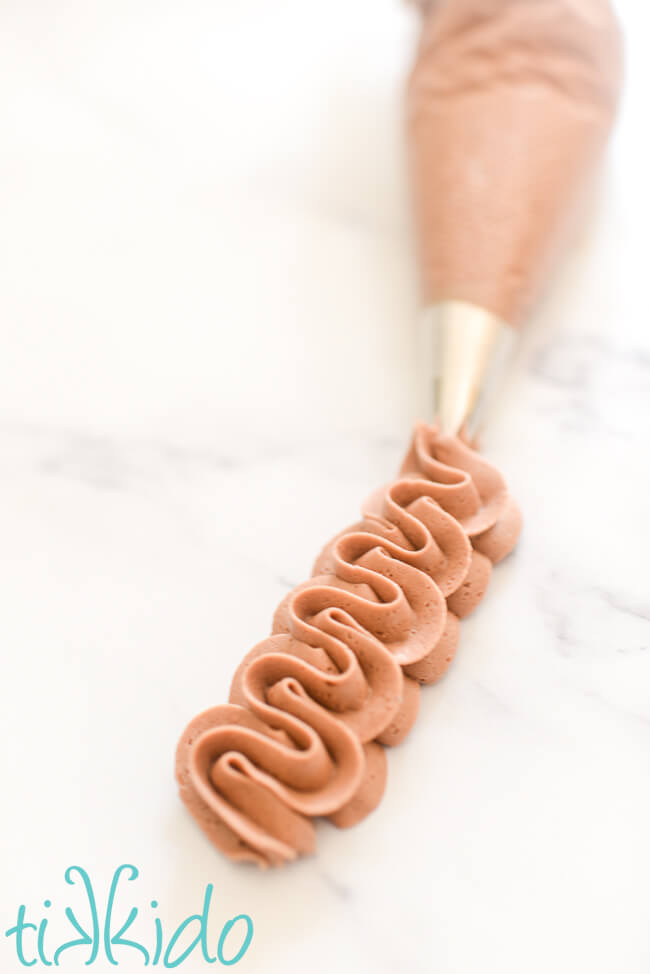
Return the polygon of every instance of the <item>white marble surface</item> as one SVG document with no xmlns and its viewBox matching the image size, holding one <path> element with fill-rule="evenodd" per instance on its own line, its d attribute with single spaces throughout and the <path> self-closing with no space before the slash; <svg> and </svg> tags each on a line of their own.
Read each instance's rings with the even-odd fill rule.
<svg viewBox="0 0 650 974">
<path fill-rule="evenodd" d="M 155 895 L 168 928 L 199 907 L 204 885 L 213 881 L 218 923 L 244 910 L 255 920 L 254 941 L 239 970 L 435 974 L 644 974 L 648 971 L 649 851 L 650 306 L 648 288 L 649 155 L 644 112 L 650 81 L 645 45 L 650 16 L 636 0 L 619 4 L 628 36 L 628 88 L 623 114 L 597 195 L 552 289 L 532 322 L 483 446 L 502 467 L 527 516 L 517 555 L 499 569 L 483 606 L 465 625 L 457 662 L 441 684 L 424 692 L 420 719 L 408 742 L 390 755 L 388 790 L 379 811 L 347 833 L 322 826 L 317 857 L 277 874 L 230 866 L 214 853 L 179 804 L 172 777 L 173 749 L 187 718 L 224 698 L 241 654 L 267 633 L 272 610 L 291 584 L 304 578 L 321 543 L 355 517 L 358 501 L 395 470 L 414 412 L 415 283 L 400 141 L 400 85 L 413 43 L 414 21 L 396 0 L 350 3 L 71 0 L 64 4 L 6 0 L 0 13 L 4 52 L 0 64 L 0 582 L 2 834 L 0 896 L 2 970 L 19 969 L 5 932 L 20 902 L 38 910 L 47 895 L 61 908 L 65 867 L 84 864 L 101 885 L 122 861 L 141 868 L 136 906 Z M 127 950 L 123 968 L 141 967 Z M 206 970 L 197 958 L 180 969 Z M 82 970 L 81 953 L 66 968 Z"/>
</svg>

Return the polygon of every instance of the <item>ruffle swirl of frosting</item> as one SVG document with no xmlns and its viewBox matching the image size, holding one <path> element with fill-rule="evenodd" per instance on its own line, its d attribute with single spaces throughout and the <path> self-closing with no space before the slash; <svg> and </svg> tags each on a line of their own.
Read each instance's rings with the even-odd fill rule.
<svg viewBox="0 0 650 974">
<path fill-rule="evenodd" d="M 375 492 L 362 508 L 362 519 L 335 537 L 318 556 L 311 578 L 291 591 L 276 610 L 271 635 L 251 650 L 234 673 L 229 703 L 209 709 L 190 722 L 177 747 L 176 772 L 182 800 L 213 843 L 232 859 L 253 861 L 263 866 L 283 863 L 314 850 L 315 834 L 312 819 L 323 815 L 342 828 L 356 823 L 378 805 L 386 780 L 385 747 L 402 742 L 417 717 L 420 686 L 439 680 L 454 656 L 459 634 L 459 620 L 479 604 L 493 568 L 515 545 L 521 525 L 521 516 L 498 471 L 459 438 L 441 436 L 435 428 L 421 424 L 416 429 L 398 479 Z"/>
</svg>

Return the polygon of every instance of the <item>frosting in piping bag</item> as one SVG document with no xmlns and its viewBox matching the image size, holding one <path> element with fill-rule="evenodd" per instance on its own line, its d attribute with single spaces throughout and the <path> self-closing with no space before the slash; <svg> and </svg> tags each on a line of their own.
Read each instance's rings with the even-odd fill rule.
<svg viewBox="0 0 650 974">
<path fill-rule="evenodd" d="M 398 478 L 372 495 L 362 509 L 362 519 L 335 537 L 317 557 L 312 577 L 289 593 L 274 614 L 272 634 L 249 652 L 233 677 L 229 703 L 201 713 L 187 727 L 177 748 L 176 772 L 182 800 L 213 843 L 232 859 L 253 861 L 263 866 L 287 862 L 314 849 L 314 817 L 325 816 L 342 828 L 356 823 L 378 805 L 386 779 L 385 747 L 402 742 L 416 719 L 421 685 L 440 679 L 454 656 L 459 632 L 459 619 L 471 612 L 485 592 L 493 565 L 514 548 L 521 525 L 520 514 L 498 471 L 458 438 L 440 436 L 435 428 L 419 425 Z"/>
<path fill-rule="evenodd" d="M 409 79 L 406 108 L 413 207 L 425 304 L 451 299 L 472 302 L 515 326 L 522 321 L 543 284 L 563 237 L 566 221 L 600 157 L 615 115 L 621 80 L 621 35 L 608 0 L 438 0 L 421 4 L 424 11 L 420 47 Z"/>
</svg>

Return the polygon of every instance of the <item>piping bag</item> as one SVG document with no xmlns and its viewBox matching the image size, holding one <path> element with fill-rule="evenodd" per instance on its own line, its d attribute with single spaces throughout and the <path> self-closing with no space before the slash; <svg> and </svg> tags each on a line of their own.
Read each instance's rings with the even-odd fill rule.
<svg viewBox="0 0 650 974">
<path fill-rule="evenodd" d="M 608 0 L 435 0 L 419 3 L 423 23 L 418 51 L 408 84 L 406 109 L 410 175 L 423 302 L 424 356 L 431 409 L 443 433 L 475 436 L 519 332 L 562 247 L 563 229 L 601 155 L 615 115 L 621 79 L 621 36 Z"/>
</svg>

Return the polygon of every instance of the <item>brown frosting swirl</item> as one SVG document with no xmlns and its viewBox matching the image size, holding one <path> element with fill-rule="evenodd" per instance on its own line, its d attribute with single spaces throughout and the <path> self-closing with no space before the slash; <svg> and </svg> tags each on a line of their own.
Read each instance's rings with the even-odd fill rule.
<svg viewBox="0 0 650 974">
<path fill-rule="evenodd" d="M 356 823 L 378 805 L 386 780 L 385 747 L 402 742 L 416 719 L 421 685 L 439 680 L 454 656 L 459 634 L 459 620 L 476 606 L 486 590 L 493 563 L 504 557 L 516 542 L 522 519 L 498 471 L 458 438 L 441 436 L 434 427 L 418 425 L 398 479 L 373 494 L 362 508 L 362 520 L 337 535 L 318 555 L 311 578 L 291 591 L 275 611 L 272 634 L 249 652 L 234 674 L 229 703 L 203 712 L 188 725 L 177 747 L 176 772 L 182 800 L 213 843 L 232 859 L 253 861 L 263 866 L 282 863 L 314 850 L 313 817 L 325 816 L 342 828 Z"/>
</svg>

